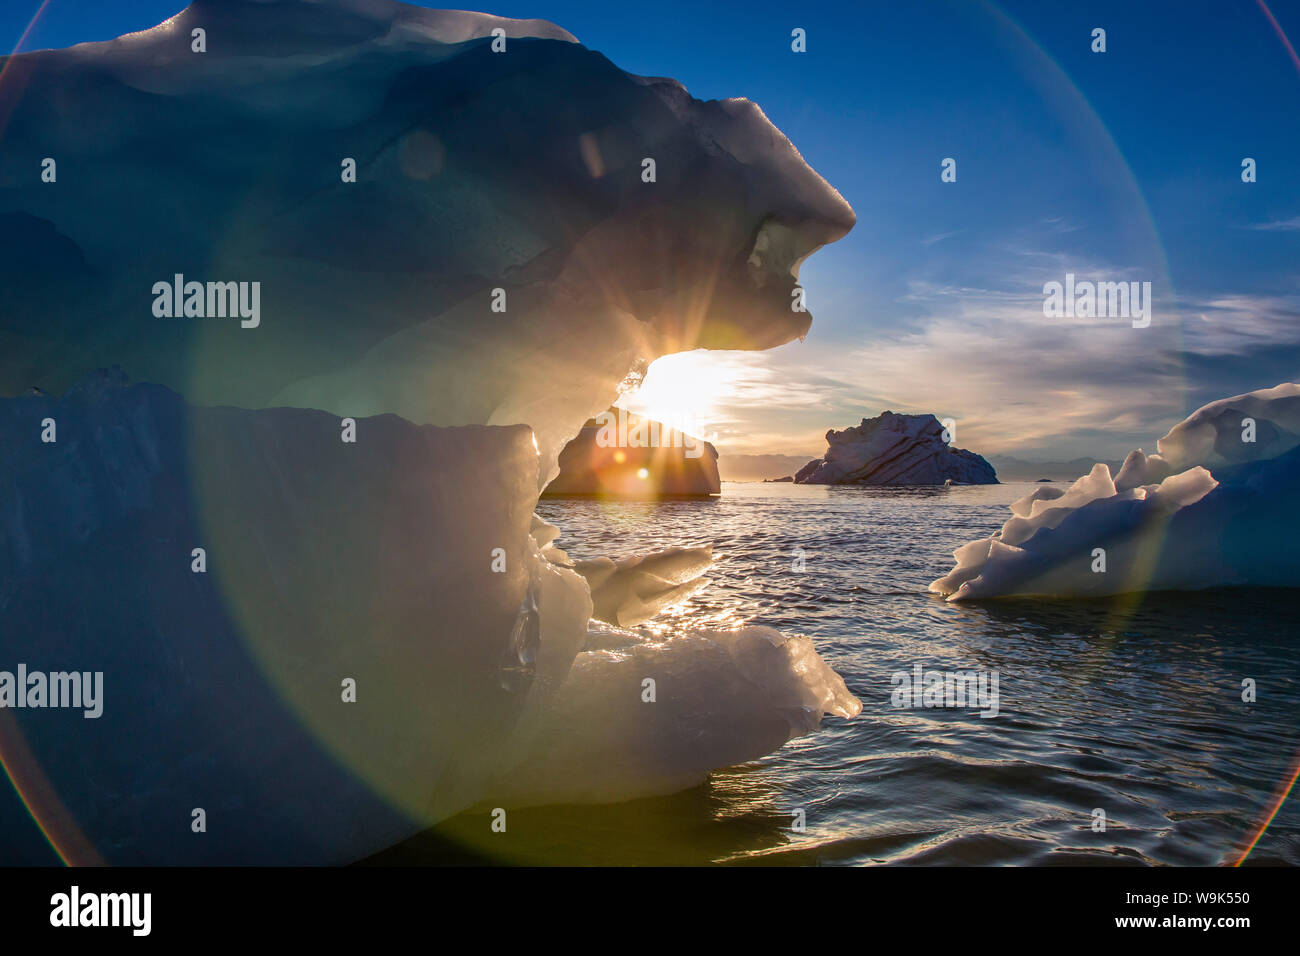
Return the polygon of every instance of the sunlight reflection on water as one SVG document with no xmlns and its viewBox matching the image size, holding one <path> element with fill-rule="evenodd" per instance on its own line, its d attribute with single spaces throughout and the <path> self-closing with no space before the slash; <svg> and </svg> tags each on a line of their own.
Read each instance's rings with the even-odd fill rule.
<svg viewBox="0 0 1300 956">
<path fill-rule="evenodd" d="M 1300 747 L 1300 617 L 1294 591 L 1204 592 L 1082 602 L 1010 601 L 973 605 L 947 604 L 926 592 L 927 584 L 950 569 L 952 548 L 1001 526 L 1008 503 L 1035 487 L 1029 484 L 927 489 L 870 489 L 727 483 L 720 499 L 650 501 L 543 500 L 538 513 L 564 530 L 560 544 L 575 557 L 619 556 L 679 545 L 714 544 L 717 558 L 706 590 L 645 626 L 659 637 L 684 628 L 758 623 L 809 635 L 865 706 L 855 720 L 826 719 L 821 730 L 749 765 L 716 771 L 705 785 L 673 796 L 603 807 L 557 807 L 513 812 L 509 852 L 483 842 L 483 815 L 467 813 L 387 856 L 416 862 L 444 858 L 449 846 L 531 863 L 1123 863 L 1218 864 L 1238 853 Z M 999 671 L 1000 714 L 986 720 L 970 709 L 895 709 L 890 676 L 919 662 L 927 669 Z M 1285 804 L 1251 860 L 1300 864 L 1300 807 Z M 1243 704 L 1239 688 L 1247 676 L 1260 682 L 1260 701 Z M 1106 832 L 1093 831 L 1093 810 L 1106 811 Z M 804 833 L 791 829 L 796 809 L 807 816 Z M 806 571 L 794 571 L 794 549 L 803 549 Z"/>
</svg>

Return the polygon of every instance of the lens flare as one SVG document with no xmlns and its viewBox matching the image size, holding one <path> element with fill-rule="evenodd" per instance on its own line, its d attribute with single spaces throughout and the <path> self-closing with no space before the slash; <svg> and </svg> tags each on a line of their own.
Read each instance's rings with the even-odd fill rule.
<svg viewBox="0 0 1300 956">
<path fill-rule="evenodd" d="M 1290 794 L 1300 776 L 1300 756 L 1297 756 L 1295 766 L 1287 779 L 1279 789 L 1278 794 L 1269 811 L 1254 832 L 1240 856 L 1232 865 L 1240 868 L 1255 848 L 1273 821 Z"/>
</svg>

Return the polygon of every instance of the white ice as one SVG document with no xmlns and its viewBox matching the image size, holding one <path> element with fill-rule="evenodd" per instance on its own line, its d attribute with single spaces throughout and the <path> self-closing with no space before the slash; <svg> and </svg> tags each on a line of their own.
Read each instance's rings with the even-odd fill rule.
<svg viewBox="0 0 1300 956">
<path fill-rule="evenodd" d="M 325 862 L 356 859 L 475 803 L 627 798 L 687 785 L 714 768 L 754 758 L 858 705 L 806 639 L 753 628 L 587 651 L 593 599 L 626 626 L 701 587 L 707 556 L 687 551 L 636 560 L 620 554 L 580 575 L 532 510 L 566 442 L 618 396 L 619 383 L 663 353 L 696 348 L 768 348 L 805 335 L 812 317 L 789 308 L 801 261 L 853 227 L 854 213 L 752 102 L 698 101 L 674 81 L 630 76 L 556 26 L 372 0 L 199 0 L 160 27 L 114 41 L 11 57 L 5 72 L 26 91 L 8 116 L 0 162 L 0 253 L 40 264 L 0 283 L 0 395 L 39 385 L 50 397 L 3 399 L 5 447 L 28 449 L 0 459 L 0 556 L 5 656 L 49 654 L 110 669 L 104 721 L 29 725 L 30 743 L 93 842 L 121 862 Z M 189 280 L 261 282 L 262 323 L 150 314 L 150 287 L 180 272 Z M 191 840 L 185 815 L 200 802 L 224 818 L 220 839 Z M 23 445 L 46 411 L 60 416 L 58 446 Z M 29 175 L 34 155 L 59 157 L 57 189 Z M 141 386 L 79 381 L 113 365 Z M 214 570 L 191 575 L 188 554 L 200 541 Z M 641 703 L 641 678 L 659 674 L 659 704 Z M 357 419 L 358 443 L 339 443 L 341 416 Z M 339 702 L 342 678 L 359 679 L 355 705 Z M 207 53 L 191 53 L 191 30 L 206 29 Z M 507 30 L 507 52 L 491 51 L 493 27 Z M 343 158 L 356 159 L 357 182 L 340 180 Z M 657 181 L 642 181 L 643 157 L 657 159 Z"/>
<path fill-rule="evenodd" d="M 1219 586 L 1300 586 L 1300 521 L 1296 495 L 1300 482 L 1300 385 L 1288 383 L 1209 403 L 1160 438 L 1155 455 L 1132 451 L 1113 480 L 1108 467 L 1100 463 L 1065 490 L 1046 486 L 1011 504 L 1012 517 L 992 536 L 965 544 L 954 551 L 955 569 L 929 586 L 950 601 L 1009 596 L 1068 596 L 1105 595 L 1144 590 L 1196 589 Z"/>
</svg>

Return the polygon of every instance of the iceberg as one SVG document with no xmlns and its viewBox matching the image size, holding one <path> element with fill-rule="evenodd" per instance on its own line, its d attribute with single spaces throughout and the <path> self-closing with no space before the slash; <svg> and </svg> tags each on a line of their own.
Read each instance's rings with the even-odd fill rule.
<svg viewBox="0 0 1300 956">
<path fill-rule="evenodd" d="M 1295 587 L 1300 582 L 1300 384 L 1286 383 L 1206 404 L 1158 440 L 1156 455 L 1133 450 L 1114 477 L 1103 462 L 1065 489 L 1046 485 L 1010 505 L 1013 516 L 992 536 L 962 545 L 954 553 L 956 567 L 929 587 L 950 601 L 1011 596 L 1099 596 L 1151 590 L 1191 590 L 1222 586 Z"/>
<path fill-rule="evenodd" d="M 592 419 L 564 448 L 559 457 L 559 474 L 543 491 L 546 496 L 594 495 L 608 497 L 709 496 L 721 493 L 717 450 L 713 444 L 663 423 L 627 413 L 619 408 L 604 413 L 606 420 Z M 616 430 L 611 421 L 621 421 L 621 431 Z"/>
<path fill-rule="evenodd" d="M 679 603 L 705 587 L 709 582 L 702 576 L 713 563 L 712 546 L 692 548 L 673 548 L 652 554 L 632 556 L 620 559 L 600 558 L 575 562 L 570 566 L 586 579 L 591 590 L 594 619 L 627 627 L 650 620 L 662 609 Z"/>
<path fill-rule="evenodd" d="M 35 811 L 72 861 L 151 864 L 335 863 L 363 858 L 469 806 L 628 799 L 692 786 L 716 768 L 750 760 L 861 706 L 806 638 L 757 627 L 651 636 L 629 629 L 705 584 L 707 547 L 575 563 L 555 544 L 560 530 L 533 513 L 567 443 L 660 355 L 691 348 L 768 348 L 807 334 L 811 315 L 793 309 L 801 261 L 854 226 L 853 211 L 751 102 L 694 100 L 678 82 L 628 75 L 554 25 L 372 0 L 198 0 L 158 27 L 112 41 L 6 57 L 0 178 L 0 396 L 0 482 L 0 656 L 36 669 L 103 672 L 102 718 L 52 711 L 0 711 L 0 746 L 24 768 Z"/>
<path fill-rule="evenodd" d="M 541 488 L 558 474 L 558 453 L 587 420 L 609 406 L 629 376 L 663 354 L 696 348 L 769 348 L 806 335 L 812 315 L 791 308 L 802 261 L 852 228 L 854 213 L 753 103 L 740 99 L 700 102 L 673 80 L 630 76 L 552 24 L 414 7 L 388 0 L 197 0 L 163 25 L 115 40 L 6 58 L 6 123 L 0 173 L 0 395 L 36 384 L 57 395 L 90 370 L 120 365 L 132 381 L 164 384 L 197 405 L 314 408 L 353 417 L 393 413 L 419 425 L 529 424 L 542 452 Z M 206 314 L 208 283 L 260 283 L 259 323 Z M 166 318 L 154 314 L 155 290 L 179 276 L 204 288 L 203 307 Z M 42 158 L 55 160 L 55 182 L 42 181 Z M 191 51 L 195 29 L 206 30 L 206 52 Z M 493 52 L 493 29 L 505 31 L 504 52 Z"/>
<path fill-rule="evenodd" d="M 945 439 L 946 429 L 933 415 L 903 415 L 888 410 L 875 418 L 862 420 L 860 425 L 826 433 L 828 448 L 823 458 L 810 461 L 794 474 L 793 482 L 804 484 L 925 485 L 958 484 L 997 484 L 994 468 L 983 457 L 964 449 L 955 448 Z"/>
</svg>

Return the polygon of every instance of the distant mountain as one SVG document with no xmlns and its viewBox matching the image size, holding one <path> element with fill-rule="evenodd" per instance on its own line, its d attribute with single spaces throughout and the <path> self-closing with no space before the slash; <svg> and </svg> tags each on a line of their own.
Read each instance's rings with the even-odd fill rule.
<svg viewBox="0 0 1300 956">
<path fill-rule="evenodd" d="M 1004 481 L 1036 481 L 1042 478 L 1049 478 L 1055 481 L 1072 481 L 1089 473 L 1097 462 L 1107 464 L 1113 476 L 1117 474 L 1123 462 L 1092 457 L 1081 457 L 1065 461 L 1032 461 L 1009 456 L 989 456 L 988 460 L 996 469 L 1000 478 Z"/>
<path fill-rule="evenodd" d="M 718 467 L 722 481 L 733 481 L 746 482 L 772 480 L 791 476 L 814 456 L 810 454 L 798 455 L 768 454 L 719 454 Z"/>
<path fill-rule="evenodd" d="M 1107 464 L 1113 475 L 1118 473 L 1122 461 L 1086 456 L 1068 460 L 1050 460 L 1038 461 L 1005 455 L 983 456 L 994 468 L 1000 481 L 1036 481 L 1042 478 L 1048 478 L 1054 481 L 1071 481 L 1089 473 L 1095 464 L 1099 462 Z M 717 462 L 722 481 L 769 481 L 791 476 L 815 456 L 809 455 L 762 454 L 732 454 L 722 453 Z"/>
</svg>

